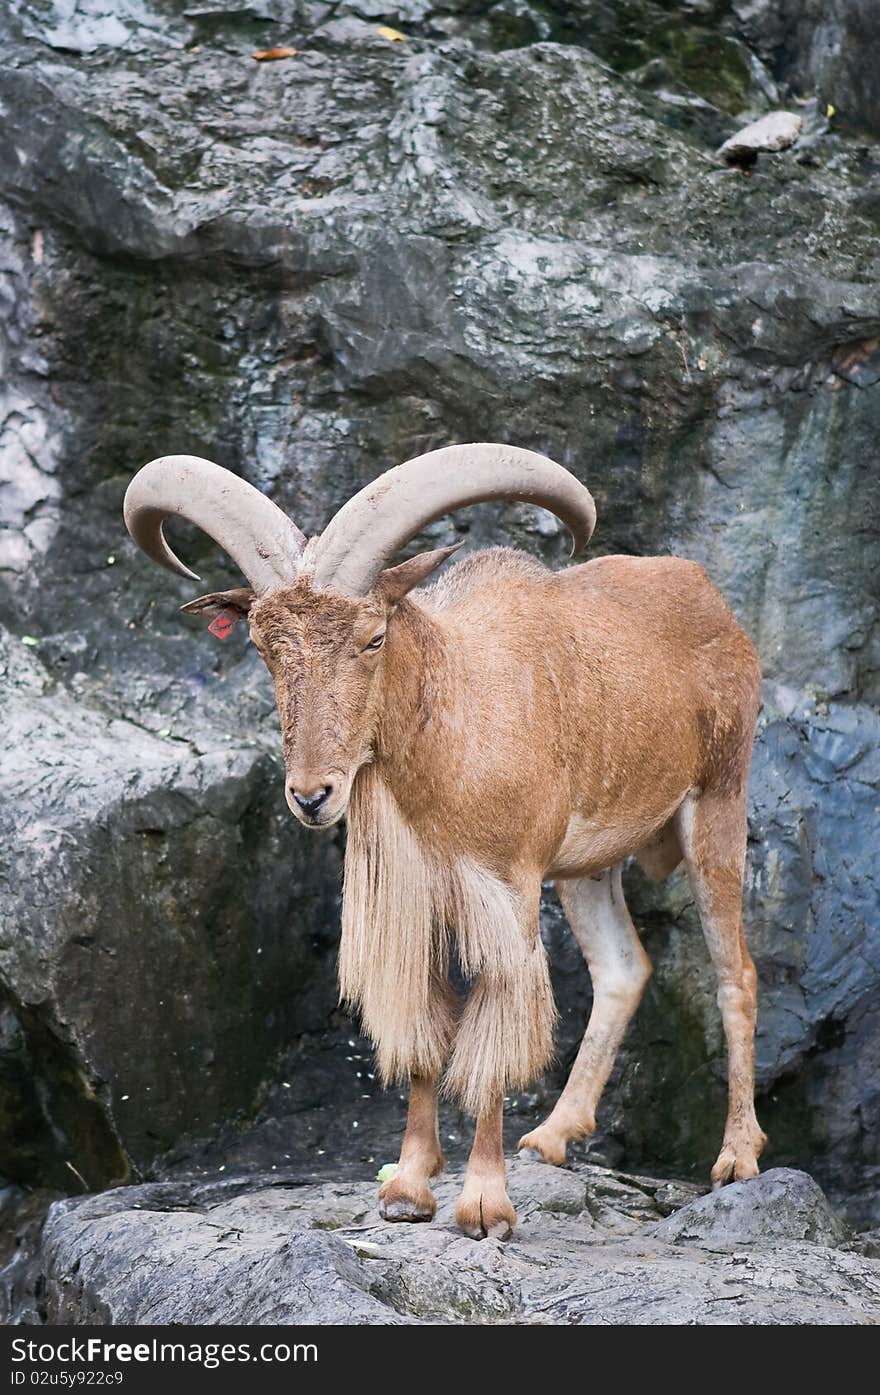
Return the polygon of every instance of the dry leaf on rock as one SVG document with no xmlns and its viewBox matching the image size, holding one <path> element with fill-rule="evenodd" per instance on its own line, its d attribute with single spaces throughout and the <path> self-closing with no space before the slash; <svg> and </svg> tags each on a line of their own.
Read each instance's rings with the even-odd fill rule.
<svg viewBox="0 0 880 1395">
<path fill-rule="evenodd" d="M 288 58 L 296 55 L 298 51 L 296 48 L 288 47 L 274 47 L 268 49 L 255 51 L 252 55 L 253 59 L 261 62 L 277 60 Z"/>
</svg>

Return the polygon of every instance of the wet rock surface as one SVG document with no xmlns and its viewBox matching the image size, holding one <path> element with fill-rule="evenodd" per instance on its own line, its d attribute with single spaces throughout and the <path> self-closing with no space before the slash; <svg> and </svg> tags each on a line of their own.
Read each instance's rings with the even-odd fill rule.
<svg viewBox="0 0 880 1395">
<path fill-rule="evenodd" d="M 193 1166 L 266 1167 L 395 1156 L 403 1105 L 377 1092 L 367 1049 L 336 1010 L 333 977 L 341 846 L 294 827 L 284 806 L 269 680 L 239 634 L 221 646 L 176 611 L 194 592 L 137 556 L 121 527 L 121 499 L 133 469 L 163 451 L 195 451 L 242 472 L 314 533 L 357 486 L 408 455 L 454 440 L 505 438 L 549 452 L 591 485 L 600 508 L 595 551 L 674 552 L 704 561 L 759 645 L 768 682 L 753 774 L 746 916 L 760 977 L 759 1115 L 772 1140 L 767 1161 L 807 1167 L 855 1224 L 876 1226 L 880 1211 L 880 919 L 878 907 L 880 499 L 875 464 L 880 418 L 880 167 L 871 127 L 877 72 L 861 40 L 866 3 L 670 6 L 649 3 L 320 5 L 278 0 L 210 12 L 172 0 L 11 1 L 2 14 L 0 173 L 0 608 L 3 723 L 0 973 L 0 1169 L 16 1183 L 76 1190 Z M 724 1052 L 711 975 L 686 881 L 651 887 L 631 870 L 627 893 L 657 969 L 602 1107 L 595 1156 L 610 1164 L 708 1174 L 724 1113 Z M 513 1138 L 552 1101 L 589 1011 L 589 978 L 549 888 L 543 923 L 561 1010 L 558 1068 L 507 1108 Z M 514 505 L 473 510 L 432 526 L 432 543 L 510 541 L 562 566 L 566 541 L 546 514 Z M 805 116 L 797 145 L 762 160 L 750 178 L 717 166 L 714 151 L 743 124 L 785 107 Z M 205 540 L 183 529 L 176 544 L 213 590 L 237 580 Z M 250 54 L 276 42 L 298 49 L 290 60 L 257 64 Z"/>
<path fill-rule="evenodd" d="M 52 1208 L 43 1236 L 38 1283 L 42 1313 L 53 1323 L 233 1323 L 774 1324 L 874 1324 L 880 1316 L 880 1262 L 853 1251 L 846 1231 L 815 1184 L 803 1173 L 783 1169 L 700 1198 L 696 1188 L 584 1165 L 564 1170 L 516 1161 L 511 1168 L 510 1193 L 521 1219 L 511 1242 L 468 1240 L 455 1230 L 451 1215 L 461 1174 L 438 1183 L 439 1214 L 431 1225 L 390 1225 L 377 1219 L 374 1183 L 319 1183 L 294 1173 L 198 1184 L 152 1184 L 59 1203 Z M 767 1209 L 773 1220 L 764 1236 L 742 1220 Z M 670 1202 L 679 1208 L 663 1221 Z"/>
</svg>

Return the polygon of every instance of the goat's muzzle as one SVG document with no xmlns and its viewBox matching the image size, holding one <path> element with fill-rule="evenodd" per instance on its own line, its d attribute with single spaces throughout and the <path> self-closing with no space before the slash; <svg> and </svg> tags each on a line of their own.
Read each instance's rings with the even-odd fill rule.
<svg viewBox="0 0 880 1395">
<path fill-rule="evenodd" d="M 333 796 L 338 793 L 338 786 L 331 781 L 325 783 L 309 782 L 309 788 L 298 788 L 294 781 L 288 780 L 285 788 L 286 800 L 291 811 L 300 822 L 310 828 L 327 828 L 337 823 L 344 813 L 345 804 Z"/>
</svg>

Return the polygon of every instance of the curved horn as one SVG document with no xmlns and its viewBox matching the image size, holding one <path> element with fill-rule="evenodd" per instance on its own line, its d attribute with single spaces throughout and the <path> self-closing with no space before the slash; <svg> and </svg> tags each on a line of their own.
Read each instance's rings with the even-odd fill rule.
<svg viewBox="0 0 880 1395">
<path fill-rule="evenodd" d="M 317 586 L 330 586 L 352 596 L 368 594 L 383 567 L 407 541 L 429 523 L 462 506 L 489 500 L 511 499 L 535 503 L 553 512 L 566 524 L 573 537 L 572 557 L 582 550 L 595 527 L 596 511 L 592 495 L 570 472 L 539 453 L 507 445 L 482 443 L 447 447 L 414 458 L 382 474 L 345 504 L 330 522 L 315 547 L 314 580 Z"/>
<path fill-rule="evenodd" d="M 197 525 L 227 552 L 258 594 L 296 578 L 298 559 L 307 539 L 296 526 L 267 496 L 233 473 L 205 459 L 184 455 L 158 457 L 141 468 L 129 484 L 124 501 L 124 519 L 131 537 L 151 559 L 170 570 L 198 581 L 199 577 L 178 559 L 164 538 L 163 519 L 175 514 Z"/>
</svg>

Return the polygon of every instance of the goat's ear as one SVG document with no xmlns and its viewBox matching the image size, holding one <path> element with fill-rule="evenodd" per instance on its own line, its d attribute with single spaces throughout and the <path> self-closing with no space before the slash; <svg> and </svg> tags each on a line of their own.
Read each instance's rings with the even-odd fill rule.
<svg viewBox="0 0 880 1395">
<path fill-rule="evenodd" d="M 408 560 L 382 572 L 374 589 L 388 605 L 395 605 L 405 597 L 412 589 L 424 580 L 464 544 L 460 542 L 451 546 L 419 554 Z"/>
<path fill-rule="evenodd" d="M 246 618 L 255 596 L 251 588 L 238 588 L 225 592 L 211 593 L 198 598 L 182 606 L 181 610 L 185 613 L 202 615 L 213 620 L 221 611 L 232 611 L 237 613 L 239 619 Z"/>
<path fill-rule="evenodd" d="M 237 624 L 246 617 L 254 598 L 254 592 L 249 588 L 238 588 L 227 592 L 213 593 L 195 599 L 180 608 L 185 613 L 205 615 L 210 619 L 209 632 L 221 641 L 228 638 Z"/>
</svg>

